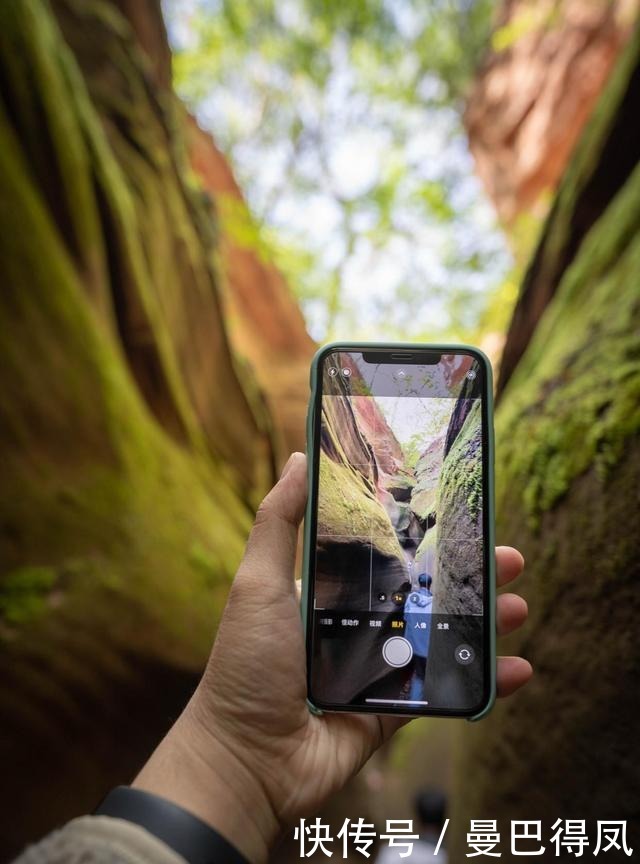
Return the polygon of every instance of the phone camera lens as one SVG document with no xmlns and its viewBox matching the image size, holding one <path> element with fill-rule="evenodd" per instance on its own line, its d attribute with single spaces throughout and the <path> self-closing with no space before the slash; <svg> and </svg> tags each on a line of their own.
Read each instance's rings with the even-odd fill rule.
<svg viewBox="0 0 640 864">
<path fill-rule="evenodd" d="M 351 376 L 351 370 L 348 368 L 346 367 L 342 369 L 342 373 L 343 377 L 348 378 Z"/>
<path fill-rule="evenodd" d="M 471 369 L 466 373 L 466 378 L 471 381 L 475 379 L 477 374 L 475 370 Z"/>
</svg>

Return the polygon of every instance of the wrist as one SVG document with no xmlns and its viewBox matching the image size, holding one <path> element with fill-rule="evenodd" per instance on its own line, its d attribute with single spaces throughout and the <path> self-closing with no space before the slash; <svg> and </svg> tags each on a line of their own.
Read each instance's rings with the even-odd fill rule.
<svg viewBox="0 0 640 864">
<path fill-rule="evenodd" d="M 134 781 L 132 787 L 156 794 L 180 806 L 213 827 L 253 864 L 264 864 L 279 833 L 279 824 L 265 791 L 249 766 L 210 728 L 205 729 L 189 706 L 155 751 Z"/>
</svg>

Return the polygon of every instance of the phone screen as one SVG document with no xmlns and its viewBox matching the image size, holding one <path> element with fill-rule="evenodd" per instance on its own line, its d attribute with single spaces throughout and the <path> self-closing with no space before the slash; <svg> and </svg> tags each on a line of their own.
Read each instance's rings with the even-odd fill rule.
<svg viewBox="0 0 640 864">
<path fill-rule="evenodd" d="M 323 356 L 314 419 L 315 440 L 310 569 L 311 602 L 308 635 L 310 700 L 320 708 L 378 712 L 474 714 L 487 702 L 488 643 L 484 617 L 487 565 L 486 535 L 487 423 L 485 362 L 472 352 L 372 352 L 334 351 Z"/>
</svg>

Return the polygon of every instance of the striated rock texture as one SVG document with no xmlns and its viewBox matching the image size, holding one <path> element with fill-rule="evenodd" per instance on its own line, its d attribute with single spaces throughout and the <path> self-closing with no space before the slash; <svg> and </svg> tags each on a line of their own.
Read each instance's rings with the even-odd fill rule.
<svg viewBox="0 0 640 864">
<path fill-rule="evenodd" d="M 543 215 L 588 117 L 632 28 L 633 20 L 638 10 L 638 0 L 504 0 L 499 14 L 492 53 L 488 56 L 469 97 L 465 117 L 471 147 L 480 176 L 504 223 L 512 226 L 519 213 Z"/>
<path fill-rule="evenodd" d="M 451 381 L 462 384 L 459 395 L 451 409 L 447 427 L 421 455 L 416 466 L 416 483 L 412 490 L 411 506 L 424 533 L 416 552 L 417 568 L 433 577 L 434 613 L 467 615 L 482 613 L 482 445 L 480 401 L 470 398 L 474 385 L 463 377 L 468 367 L 465 365 L 455 370 Z"/>
<path fill-rule="evenodd" d="M 91 809 L 110 785 L 127 781 L 183 704 L 201 669 L 256 506 L 272 479 L 281 450 L 260 386 L 249 368 L 231 356 L 214 257 L 218 250 L 214 212 L 188 169 L 182 111 L 169 86 L 169 55 L 158 3 L 102 2 L 95 0 L 12 0 L 3 4 L 0 34 L 0 279 L 2 495 L 0 499 L 0 762 L 2 766 L 0 853 L 5 858 L 58 822 Z"/>
<path fill-rule="evenodd" d="M 373 399 L 349 394 L 340 379 L 335 379 L 330 386 L 337 395 L 323 398 L 320 473 L 320 492 L 318 502 L 318 535 L 336 542 L 368 543 L 373 539 L 373 545 L 379 554 L 402 560 L 402 554 L 388 510 L 394 499 L 383 483 L 384 474 L 381 463 L 388 465 L 389 454 L 394 447 L 400 455 L 400 447 L 380 410 Z M 351 389 L 355 391 L 362 378 L 356 365 L 352 364 Z M 378 456 L 377 440 L 384 441 Z"/>
<path fill-rule="evenodd" d="M 451 442 L 442 464 L 442 471 L 436 506 L 437 512 L 437 540 L 433 611 L 443 614 L 482 614 L 482 445 L 481 404 L 479 400 L 471 400 L 460 397 L 452 415 L 446 439 Z M 466 418 L 453 438 L 460 415 Z"/>
<path fill-rule="evenodd" d="M 640 607 L 640 509 L 637 502 L 640 485 L 640 292 L 640 144 L 635 106 L 640 102 L 640 31 L 636 31 L 614 72 L 568 168 L 524 286 L 520 309 L 529 303 L 542 310 L 500 395 L 496 420 L 498 541 L 519 546 L 527 561 L 527 573 L 518 587 L 529 601 L 530 617 L 525 629 L 501 645 L 503 653 L 524 653 L 536 670 L 531 684 L 475 727 L 467 727 L 459 759 L 453 817 L 459 825 L 470 818 L 542 819 L 548 829 L 559 816 L 585 819 L 592 835 L 598 819 L 629 819 L 629 846 L 638 847 L 637 813 L 640 748 L 636 723 L 640 708 L 636 636 Z M 454 835 L 453 860 L 464 857 L 462 832 Z M 543 288 L 549 273 L 555 287 L 551 297 Z"/>
<path fill-rule="evenodd" d="M 351 393 L 365 390 L 364 382 L 356 364 L 346 355 L 341 355 L 340 367 L 347 365 L 351 368 L 350 393 L 340 376 L 333 379 L 326 377 L 324 391 L 335 395 L 323 396 L 319 477 L 315 597 L 318 607 L 330 609 L 390 611 L 395 608 L 390 597 L 407 580 L 407 570 L 403 551 L 394 527 L 399 519 L 400 507 L 389 488 L 393 483 L 393 476 L 383 471 L 382 464 L 392 470 L 391 453 L 401 457 L 401 448 L 375 400 Z M 369 685 L 387 674 L 388 669 L 381 656 L 383 633 L 376 634 L 373 644 L 368 628 L 361 628 L 352 639 L 348 658 L 341 657 L 341 679 L 320 677 L 315 685 L 328 699 L 347 700 L 355 697 L 354 685 Z M 378 596 L 382 591 L 386 597 L 381 602 Z"/>
<path fill-rule="evenodd" d="M 376 402 L 369 397 L 355 395 L 352 399 L 359 426 L 367 440 L 372 443 L 376 463 L 380 472 L 391 476 L 395 476 L 404 459 L 401 447 Z M 357 387 L 357 379 L 352 387 L 355 391 Z"/>
</svg>

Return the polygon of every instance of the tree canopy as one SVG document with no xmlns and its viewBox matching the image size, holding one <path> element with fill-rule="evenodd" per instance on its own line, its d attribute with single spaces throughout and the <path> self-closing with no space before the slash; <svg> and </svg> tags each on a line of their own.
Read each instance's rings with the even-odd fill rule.
<svg viewBox="0 0 640 864">
<path fill-rule="evenodd" d="M 469 337 L 477 332 L 490 292 L 503 283 L 512 261 L 475 175 L 460 118 L 466 89 L 488 43 L 493 3 L 489 0 L 401 0 L 393 3 L 376 0 L 350 0 L 339 4 L 306 0 L 191 0 L 187 3 L 168 0 L 164 7 L 174 54 L 174 76 L 180 95 L 230 159 L 250 206 L 239 222 L 237 208 L 233 209 L 234 230 L 252 244 L 259 235 L 299 297 L 313 336 L 320 340 L 336 336 L 418 338 L 441 336 Z M 219 201 L 222 218 L 229 218 L 229 208 Z"/>
</svg>

